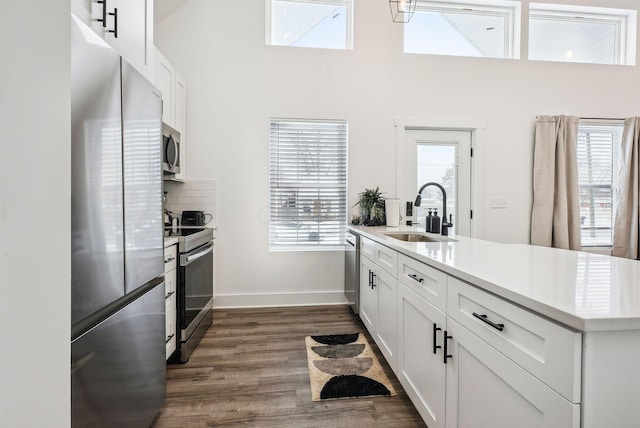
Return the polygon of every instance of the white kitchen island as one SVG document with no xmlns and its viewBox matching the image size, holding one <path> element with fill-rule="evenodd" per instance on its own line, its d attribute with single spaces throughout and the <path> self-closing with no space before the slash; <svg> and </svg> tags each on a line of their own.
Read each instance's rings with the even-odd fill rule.
<svg viewBox="0 0 640 428">
<path fill-rule="evenodd" d="M 640 262 L 588 253 L 517 244 L 501 244 L 460 236 L 450 236 L 447 242 L 404 242 L 386 234 L 420 231 L 415 227 L 375 227 L 349 226 L 350 230 L 361 235 L 360 293 L 361 305 L 360 316 L 429 427 L 631 427 L 640 425 L 640 369 Z M 446 238 L 430 233 L 434 239 Z"/>
</svg>

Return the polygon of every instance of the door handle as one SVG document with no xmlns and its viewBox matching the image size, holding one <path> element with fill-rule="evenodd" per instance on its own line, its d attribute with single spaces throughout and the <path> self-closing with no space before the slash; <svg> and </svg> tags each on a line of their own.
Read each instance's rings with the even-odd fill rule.
<svg viewBox="0 0 640 428">
<path fill-rule="evenodd" d="M 375 281 L 376 274 L 373 272 L 371 272 L 372 277 L 371 286 L 372 289 L 376 286 Z"/>
<path fill-rule="evenodd" d="M 452 358 L 452 355 L 448 354 L 448 339 L 452 339 L 452 336 L 448 335 L 448 333 L 445 329 L 444 333 L 443 354 L 443 360 L 444 364 L 447 364 L 447 360 L 448 358 Z"/>
<path fill-rule="evenodd" d="M 96 19 L 97 22 L 101 22 L 104 29 L 105 27 L 106 29 L 106 25 L 107 5 L 107 0 L 98 0 L 97 3 L 102 5 L 102 18 L 100 19 Z"/>
<path fill-rule="evenodd" d="M 113 33 L 114 34 L 114 38 L 118 38 L 118 9 L 116 8 L 114 8 L 114 12 L 110 13 L 109 14 L 109 15 L 114 17 L 114 29 L 112 30 L 108 30 L 109 33 Z"/>
<path fill-rule="evenodd" d="M 433 354 L 436 354 L 438 349 L 442 347 L 439 345 L 437 345 L 437 331 L 441 331 L 442 329 L 438 327 L 436 323 L 433 323 Z"/>
</svg>

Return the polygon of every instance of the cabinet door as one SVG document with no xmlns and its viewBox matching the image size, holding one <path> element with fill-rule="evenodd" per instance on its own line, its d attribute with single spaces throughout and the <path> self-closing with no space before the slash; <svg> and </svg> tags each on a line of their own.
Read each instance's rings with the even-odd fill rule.
<svg viewBox="0 0 640 428">
<path fill-rule="evenodd" d="M 555 427 L 578 428 L 580 424 L 580 406 L 568 401 L 467 329 L 451 318 L 447 318 L 447 332 L 452 338 L 448 340 L 448 354 L 452 355 L 447 364 L 447 403 L 446 424 L 447 428 L 461 427 L 476 428 L 514 428 Z"/>
<path fill-rule="evenodd" d="M 372 337 L 376 337 L 378 320 L 378 299 L 377 288 L 371 286 L 371 279 L 375 272 L 375 265 L 367 257 L 361 256 L 360 259 L 360 301 L 359 314 L 362 320 Z"/>
<path fill-rule="evenodd" d="M 175 179 L 186 179 L 186 131 L 186 86 L 185 82 L 180 75 L 179 76 L 176 71 L 175 76 L 174 97 L 175 95 L 174 106 L 175 128 L 180 134 L 180 151 L 179 155 L 180 161 L 180 173 L 176 173 Z"/>
<path fill-rule="evenodd" d="M 398 341 L 397 350 L 396 373 L 402 385 L 429 428 L 443 428 L 445 424 L 445 399 L 446 367 L 443 361 L 443 333 L 446 328 L 446 315 L 402 283 L 398 283 L 398 296 L 397 300 L 398 310 Z"/>
<path fill-rule="evenodd" d="M 150 1 L 140 0 L 133 1 L 129 0 L 106 0 L 108 13 L 105 40 L 119 52 L 123 57 L 141 72 L 144 74 L 146 68 L 152 66 L 149 61 L 150 57 L 149 52 L 152 45 L 152 39 L 148 38 L 148 33 L 149 27 L 152 23 L 147 18 L 147 12 L 149 7 Z M 116 12 L 117 14 L 117 38 L 115 32 L 116 26 Z"/>
<path fill-rule="evenodd" d="M 156 63 L 156 86 L 162 93 L 163 106 L 162 109 L 162 121 L 171 127 L 175 128 L 175 113 L 174 108 L 175 100 L 174 96 L 175 84 L 175 71 L 172 65 L 166 59 L 161 52 L 156 49 L 155 53 Z"/>
<path fill-rule="evenodd" d="M 377 333 L 375 340 L 390 366 L 395 372 L 395 366 L 397 342 L 397 279 L 376 266 L 376 274 L 375 283 L 378 295 L 378 320 Z"/>
</svg>

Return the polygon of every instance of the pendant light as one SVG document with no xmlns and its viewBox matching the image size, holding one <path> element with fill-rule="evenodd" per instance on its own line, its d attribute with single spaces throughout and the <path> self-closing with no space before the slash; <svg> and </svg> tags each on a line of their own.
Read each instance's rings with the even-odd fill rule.
<svg viewBox="0 0 640 428">
<path fill-rule="evenodd" d="M 393 22 L 400 23 L 405 23 L 409 22 L 415 11 L 416 5 L 418 0 L 389 0 L 389 3 Z"/>
</svg>

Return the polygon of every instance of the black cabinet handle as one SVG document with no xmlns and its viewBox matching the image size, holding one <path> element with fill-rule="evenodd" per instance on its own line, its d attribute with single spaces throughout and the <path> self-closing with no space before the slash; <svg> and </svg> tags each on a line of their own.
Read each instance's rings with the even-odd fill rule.
<svg viewBox="0 0 640 428">
<path fill-rule="evenodd" d="M 444 364 L 447 364 L 447 360 L 448 358 L 452 358 L 452 355 L 448 354 L 448 339 L 452 339 L 452 336 L 448 335 L 448 333 L 445 329 L 444 334 L 444 340 L 443 347 L 444 345 L 443 354 L 443 360 Z"/>
<path fill-rule="evenodd" d="M 439 345 L 437 345 L 437 331 L 441 331 L 442 329 L 438 327 L 437 327 L 436 323 L 433 323 L 433 354 L 436 354 L 438 349 L 442 347 Z"/>
<path fill-rule="evenodd" d="M 108 30 L 109 33 L 113 33 L 115 38 L 118 38 L 118 9 L 116 8 L 114 8 L 114 12 L 113 13 L 109 13 L 110 16 L 114 16 L 114 29 L 112 30 Z"/>
<path fill-rule="evenodd" d="M 175 335 L 176 334 L 172 334 L 168 336 L 167 335 L 166 343 L 168 343 Z"/>
<path fill-rule="evenodd" d="M 416 277 L 418 276 L 414 274 L 409 274 L 408 276 L 415 281 L 421 283 L 423 282 L 423 278 Z"/>
<path fill-rule="evenodd" d="M 368 285 L 371 289 L 372 287 L 372 272 L 373 271 L 369 270 Z"/>
<path fill-rule="evenodd" d="M 175 261 L 175 257 L 170 257 L 163 262 L 166 263 L 173 261 L 174 259 Z"/>
<path fill-rule="evenodd" d="M 372 287 L 371 286 L 372 289 L 376 286 L 375 281 L 376 274 L 374 272 L 370 273 L 372 274 L 372 280 L 371 285 Z"/>
<path fill-rule="evenodd" d="M 175 295 L 175 291 L 170 291 L 172 292 L 167 293 L 165 297 L 165 299 L 169 299 L 174 293 Z"/>
<path fill-rule="evenodd" d="M 106 27 L 106 23 L 107 7 L 107 0 L 98 0 L 97 2 L 98 4 L 102 4 L 102 19 L 96 19 L 97 22 L 101 22 L 103 27 L 107 28 Z"/>
<path fill-rule="evenodd" d="M 503 331 L 505 326 L 501 323 L 497 324 L 488 319 L 488 316 L 485 314 L 482 315 L 475 312 L 473 312 L 473 316 L 477 318 L 499 331 Z"/>
</svg>

